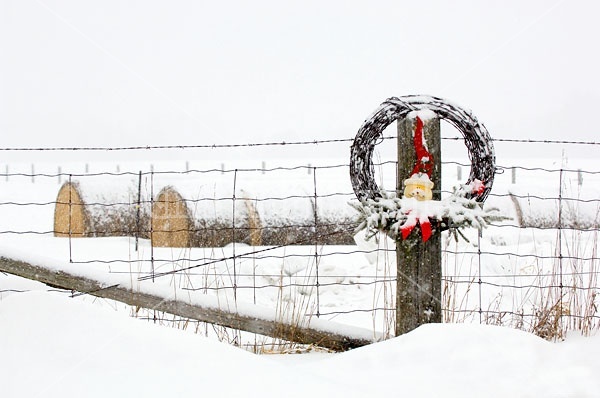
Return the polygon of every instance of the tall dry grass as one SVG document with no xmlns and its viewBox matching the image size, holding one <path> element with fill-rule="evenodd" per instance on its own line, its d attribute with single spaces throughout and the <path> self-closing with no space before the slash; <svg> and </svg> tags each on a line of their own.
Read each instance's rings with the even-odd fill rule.
<svg viewBox="0 0 600 398">
<path fill-rule="evenodd" d="M 598 241 L 599 231 L 586 232 L 574 230 L 558 230 L 553 244 L 554 252 L 549 255 L 542 253 L 537 258 L 515 256 L 516 261 L 529 261 L 528 272 L 502 281 L 477 274 L 477 269 L 460 262 L 460 256 L 454 256 L 454 264 L 448 261 L 453 257 L 446 254 L 444 275 L 460 275 L 460 281 L 445 276 L 443 283 L 443 300 L 444 322 L 475 322 L 510 327 L 526 331 L 551 341 L 564 339 L 569 332 L 576 332 L 588 337 L 600 328 L 600 314 L 598 310 L 598 275 L 600 271 L 600 258 L 598 258 Z M 496 284 L 493 295 L 482 300 L 481 295 L 480 277 L 486 283 Z"/>
</svg>

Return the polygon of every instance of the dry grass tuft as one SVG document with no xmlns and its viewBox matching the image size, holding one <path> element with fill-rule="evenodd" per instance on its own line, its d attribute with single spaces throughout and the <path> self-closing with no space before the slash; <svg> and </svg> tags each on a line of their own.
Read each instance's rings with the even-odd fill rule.
<svg viewBox="0 0 600 398">
<path fill-rule="evenodd" d="M 533 318 L 534 321 L 531 328 L 531 332 L 538 336 L 551 341 L 564 339 L 566 335 L 566 329 L 563 325 L 562 316 L 570 316 L 569 304 L 559 301 L 551 305 L 534 309 Z"/>
</svg>

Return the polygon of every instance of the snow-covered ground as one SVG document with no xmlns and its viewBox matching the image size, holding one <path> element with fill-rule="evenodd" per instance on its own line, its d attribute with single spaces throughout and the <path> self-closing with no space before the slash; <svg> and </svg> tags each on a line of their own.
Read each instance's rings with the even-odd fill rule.
<svg viewBox="0 0 600 398">
<path fill-rule="evenodd" d="M 132 319 L 121 313 L 86 302 L 70 299 L 65 294 L 37 292 L 11 294 L 0 302 L 0 351 L 2 355 L 2 397 L 127 396 L 161 397 L 205 395 L 235 397 L 239 396 L 288 397 L 325 396 L 353 397 L 406 395 L 412 397 L 597 397 L 600 390 L 599 373 L 600 337 L 584 338 L 574 336 L 561 343 L 551 343 L 524 332 L 502 327 L 462 324 L 425 325 L 403 336 L 341 354 L 257 355 L 201 336 Z"/>
<path fill-rule="evenodd" d="M 128 396 L 159 397 L 183 396 L 506 397 L 599 397 L 600 336 L 582 337 L 572 330 L 562 342 L 549 342 L 519 330 L 597 329 L 599 179 L 597 131 L 590 121 L 600 102 L 600 59 L 594 37 L 600 37 L 599 3 L 592 1 L 383 1 L 367 2 L 331 1 L 145 1 L 1 0 L 0 5 L 0 172 L 23 174 L 0 176 L 0 254 L 170 297 L 231 305 L 271 317 L 293 309 L 302 316 L 318 312 L 322 321 L 365 330 L 373 336 L 389 333 L 395 264 L 393 245 L 384 239 L 378 247 L 359 238 L 356 246 L 257 248 L 240 245 L 202 249 L 150 249 L 148 241 L 141 240 L 138 252 L 133 238 L 99 238 L 70 241 L 52 236 L 52 215 L 58 187 L 72 175 L 99 202 L 132 201 L 139 171 L 145 172 L 142 188 L 146 199 L 169 183 L 195 203 L 194 217 L 233 215 L 232 197 L 252 199 L 263 218 L 314 216 L 353 214 L 346 202 L 353 198 L 346 167 L 310 168 L 347 163 L 351 137 L 369 112 L 390 95 L 433 94 L 470 107 L 494 137 L 500 173 L 487 204 L 516 219 L 485 231 L 480 241 L 473 230 L 466 233 L 471 242 L 445 243 L 443 257 L 445 325 L 427 325 L 405 335 L 341 354 L 314 352 L 298 355 L 256 355 L 216 339 L 239 342 L 239 335 L 183 323 L 168 322 L 159 315 L 84 295 L 80 296 L 0 273 L 0 397 Z M 443 173 L 444 192 L 467 179 L 467 167 L 448 163 Z M 461 141 L 443 140 L 443 160 L 467 163 L 466 149 Z M 128 151 L 14 151 L 29 147 L 139 147 Z M 257 146 L 236 144 L 341 139 L 338 144 Z M 396 186 L 393 165 L 377 169 L 377 183 L 389 190 Z M 147 150 L 148 146 L 165 145 L 226 144 L 226 148 Z M 526 144 L 520 139 L 584 141 L 590 145 Z M 138 280 L 141 275 L 198 266 L 153 280 Z M 375 161 L 394 160 L 396 147 L 387 141 L 388 152 Z M 517 216 L 523 223 L 549 229 L 515 228 Z M 294 171 L 259 171 L 277 167 L 302 166 Z M 590 231 L 568 230 L 577 221 Z M 128 172 L 123 177 L 87 174 Z M 566 162 L 565 147 L 578 153 Z"/>
<path fill-rule="evenodd" d="M 595 359 L 600 352 L 599 337 L 583 338 L 571 331 L 564 342 L 552 343 L 513 328 L 479 325 L 479 321 L 517 326 L 510 313 L 531 312 L 545 297 L 540 289 L 523 287 L 550 284 L 556 261 L 558 237 L 556 230 L 518 229 L 510 223 L 485 230 L 479 242 L 474 231 L 466 231 L 471 241 L 445 244 L 443 275 L 452 280 L 444 297 L 446 308 L 459 311 L 445 314 L 447 320 L 466 324 L 427 325 L 408 334 L 343 354 L 254 355 L 201 334 L 154 324 L 130 317 L 130 308 L 85 296 L 73 299 L 48 287 L 7 275 L 0 275 L 0 350 L 2 354 L 2 396 L 116 395 L 177 396 L 214 392 L 225 396 L 258 395 L 274 396 L 406 394 L 412 396 L 598 396 L 600 386 L 594 376 L 600 369 Z M 238 244 L 219 248 L 151 249 L 148 241 L 142 239 L 136 252 L 134 238 L 121 237 L 68 240 L 45 234 L 7 232 L 52 231 L 53 204 L 59 187 L 57 177 L 12 176 L 0 182 L 0 255 L 113 283 L 206 305 L 207 298 L 267 317 L 280 317 L 283 312 L 319 314 L 331 326 L 359 328 L 373 336 L 389 333 L 391 301 L 394 295 L 394 250 L 390 242 L 383 239 L 379 245 L 357 239 L 358 246 L 327 246 L 251 247 Z M 517 170 L 515 185 L 509 169 L 498 176 L 490 202 L 514 218 L 514 208 L 507 193 L 521 195 L 524 212 L 537 212 L 544 217 L 557 214 L 556 201 L 535 202 L 529 196 L 580 198 L 588 202 L 575 202 L 585 217 L 597 217 L 598 174 L 584 174 L 581 186 L 576 172 L 564 173 L 562 191 L 558 172 Z M 564 252 L 565 285 L 575 278 L 597 290 L 597 283 L 585 274 L 597 270 L 597 232 L 563 231 L 559 238 Z M 279 180 L 256 170 L 235 189 L 251 189 L 256 197 L 278 196 L 286 173 L 292 173 L 295 189 L 314 194 L 315 177 L 304 170 L 284 172 Z M 351 192 L 345 168 L 317 169 L 317 193 Z M 324 210 L 349 211 L 345 197 L 336 202 L 319 201 Z M 456 164 L 445 166 L 446 190 L 458 181 Z M 197 174 L 192 173 L 172 179 L 173 185 L 182 184 L 186 193 Z M 137 279 L 150 274 L 152 265 L 155 274 L 193 267 L 186 271 L 150 280 Z M 310 208 L 310 202 L 287 201 L 292 215 Z M 594 163 L 571 165 L 568 169 L 594 171 Z M 110 190 L 112 176 L 101 176 L 101 188 Z M 479 307 L 498 317 L 480 318 Z M 539 166 L 552 170 L 563 167 L 542 162 Z M 215 176 L 213 183 L 225 175 L 219 172 L 199 176 Z M 207 169 L 211 167 L 191 164 L 190 168 Z M 526 325 L 521 328 L 531 330 L 536 325 Z M 134 172 L 143 166 L 131 165 Z M 472 282 L 481 276 L 482 284 Z M 57 170 L 56 163 L 46 169 Z M 319 284 L 316 290 L 317 267 Z"/>
</svg>

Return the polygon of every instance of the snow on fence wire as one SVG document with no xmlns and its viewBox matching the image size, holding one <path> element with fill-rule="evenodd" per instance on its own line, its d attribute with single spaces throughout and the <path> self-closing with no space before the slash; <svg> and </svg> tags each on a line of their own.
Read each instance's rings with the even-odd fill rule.
<svg viewBox="0 0 600 398">
<path fill-rule="evenodd" d="M 313 166 L 290 162 L 286 166 L 231 167 L 197 167 L 185 161 L 185 168 L 122 167 L 92 172 L 87 169 L 70 173 L 64 164 L 58 173 L 43 173 L 40 166 L 24 172 L 9 172 L 13 167 L 6 164 L 0 203 L 0 255 L 29 256 L 32 246 L 41 252 L 35 261 L 42 262 L 46 253 L 59 253 L 59 259 L 79 267 L 97 267 L 107 274 L 129 277 L 134 282 L 152 281 L 160 289 L 170 290 L 176 295 L 208 295 L 216 298 L 228 309 L 244 302 L 272 308 L 277 315 L 295 318 L 300 325 L 306 319 L 317 317 L 371 329 L 390 337 L 394 330 L 396 267 L 394 243 L 385 237 L 368 241 L 355 234 L 354 210 L 347 203 L 354 200 L 346 162 L 331 162 Z M 443 239 L 443 313 L 445 322 L 477 322 L 503 325 L 530 331 L 546 338 L 561 338 L 568 329 L 590 333 L 600 326 L 597 302 L 599 264 L 600 172 L 585 165 L 571 168 L 561 159 L 551 159 L 557 166 L 537 167 L 532 159 L 504 162 L 500 156 L 495 185 L 485 206 L 496 206 L 513 220 L 496 224 L 481 233 L 467 231 L 468 242 Z M 468 164 L 460 161 L 443 163 L 443 194 L 448 194 L 468 171 Z M 196 322 L 161 313 L 132 311 L 141 318 L 188 327 Z M 395 187 L 395 161 L 383 161 L 376 165 L 382 187 Z M 0 296 L 20 290 L 11 286 L 12 281 L 0 275 Z M 220 332 L 221 337 L 242 344 L 239 331 Z M 351 140 L 334 140 L 334 145 L 344 144 L 344 151 Z M 196 325 L 195 330 L 207 332 L 208 325 Z M 316 142 L 298 143 L 312 149 Z"/>
</svg>

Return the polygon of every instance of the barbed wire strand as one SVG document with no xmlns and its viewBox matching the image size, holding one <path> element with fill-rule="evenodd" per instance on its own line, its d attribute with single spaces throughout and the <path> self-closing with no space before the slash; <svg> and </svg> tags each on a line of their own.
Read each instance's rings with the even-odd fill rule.
<svg viewBox="0 0 600 398">
<path fill-rule="evenodd" d="M 33 152 L 56 151 L 104 151 L 108 152 L 127 151 L 175 149 L 230 149 L 234 148 L 273 147 L 305 145 L 313 145 L 337 143 L 352 143 L 355 138 L 341 138 L 337 139 L 320 139 L 297 141 L 282 141 L 260 142 L 237 144 L 208 144 L 186 145 L 161 145 L 113 146 L 108 147 L 96 146 L 30 147 L 0 147 L 0 151 L 11 152 Z M 492 141 L 497 142 L 536 144 L 562 144 L 599 146 L 600 142 L 593 141 L 533 139 L 499 138 L 492 138 Z M 455 137 L 441 137 L 442 140 L 459 141 L 465 140 L 463 137 L 453 136 Z M 396 140 L 397 136 L 384 136 L 382 140 Z"/>
</svg>

